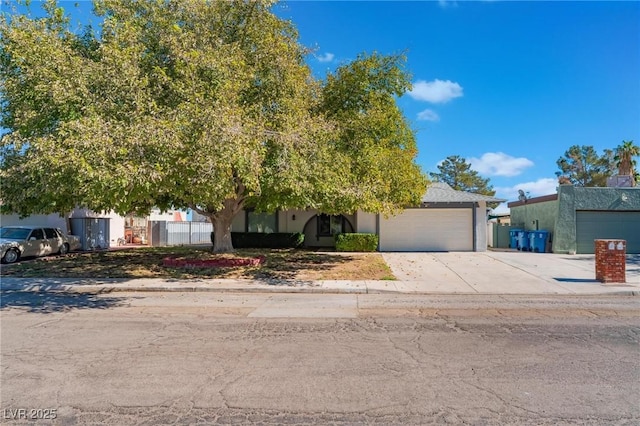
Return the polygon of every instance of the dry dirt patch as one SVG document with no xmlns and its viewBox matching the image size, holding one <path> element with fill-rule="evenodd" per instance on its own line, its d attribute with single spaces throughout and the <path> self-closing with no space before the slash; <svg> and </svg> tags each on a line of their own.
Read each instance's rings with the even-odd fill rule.
<svg viewBox="0 0 640 426">
<path fill-rule="evenodd" d="M 2 265 L 0 272 L 2 276 L 22 277 L 69 278 L 173 278 L 177 279 L 200 278 L 278 279 L 321 280 L 369 280 L 394 279 L 390 269 L 379 253 L 352 253 L 320 252 L 308 250 L 292 249 L 271 250 L 265 249 L 241 249 L 234 253 L 226 254 L 214 254 L 206 247 L 199 248 L 187 247 L 144 247 L 109 251 L 73 253 L 63 257 L 57 256 L 34 259 L 26 259 L 14 265 Z M 163 266 L 163 259 L 242 259 L 253 258 L 264 255 L 266 261 L 256 266 L 213 267 L 209 268 L 167 267 Z"/>
</svg>

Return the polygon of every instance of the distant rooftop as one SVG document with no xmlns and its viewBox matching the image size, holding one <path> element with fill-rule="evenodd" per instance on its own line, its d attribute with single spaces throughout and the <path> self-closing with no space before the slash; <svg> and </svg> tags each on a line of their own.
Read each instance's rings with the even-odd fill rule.
<svg viewBox="0 0 640 426">
<path fill-rule="evenodd" d="M 485 195 L 462 191 L 459 191 L 452 188 L 447 184 L 442 182 L 432 182 L 429 186 L 425 194 L 422 199 L 422 203 L 449 202 L 453 202 L 457 203 L 462 202 L 477 202 L 481 201 L 492 202 L 503 202 L 507 200 Z"/>
</svg>

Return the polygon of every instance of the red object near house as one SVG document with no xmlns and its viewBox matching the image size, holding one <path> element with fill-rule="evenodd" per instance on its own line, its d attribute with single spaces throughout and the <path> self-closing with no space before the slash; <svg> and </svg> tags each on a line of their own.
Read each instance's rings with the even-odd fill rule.
<svg viewBox="0 0 640 426">
<path fill-rule="evenodd" d="M 227 259 L 229 258 L 213 259 L 179 259 L 167 258 L 163 259 L 163 266 L 168 267 L 202 268 L 227 267 L 250 266 L 257 266 L 263 263 L 266 259 L 263 255 L 255 258 Z"/>
<path fill-rule="evenodd" d="M 626 241 L 613 239 L 597 239 L 595 242 L 595 258 L 596 280 L 606 283 L 626 283 Z"/>
</svg>

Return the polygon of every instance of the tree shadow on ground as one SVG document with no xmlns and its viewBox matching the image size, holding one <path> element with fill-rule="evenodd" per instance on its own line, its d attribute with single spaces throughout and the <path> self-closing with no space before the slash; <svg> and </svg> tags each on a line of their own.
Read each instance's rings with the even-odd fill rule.
<svg viewBox="0 0 640 426">
<path fill-rule="evenodd" d="M 300 279 L 301 276 L 319 273 L 328 271 L 340 265 L 349 263 L 354 261 L 354 257 L 349 255 L 344 255 L 332 253 L 298 250 L 296 251 L 272 251 L 267 258 L 263 266 L 245 271 L 246 275 L 253 279 L 271 282 L 283 280 L 293 280 Z"/>
<path fill-rule="evenodd" d="M 107 309 L 125 305 L 126 298 L 122 297 L 106 297 L 98 293 L 74 293 L 52 292 L 35 292 L 8 290 L 2 290 L 0 293 L 0 310 L 2 310 L 14 308 L 24 310 L 31 313 L 39 313 L 46 314 L 60 312 L 65 312 L 78 309 Z"/>
<path fill-rule="evenodd" d="M 233 253 L 225 254 L 213 254 L 208 247 L 168 247 L 82 253 L 76 253 L 63 257 L 43 258 L 11 265 L 4 265 L 0 270 L 0 274 L 5 277 L 28 278 L 44 278 L 55 277 L 60 280 L 67 278 L 80 279 L 88 277 L 94 280 L 149 278 L 176 279 L 252 279 L 271 283 L 287 280 L 310 281 L 320 279 L 385 279 L 392 274 L 385 263 L 360 254 L 342 253 L 304 249 L 240 249 Z M 163 258 L 196 260 L 228 258 L 232 259 L 264 257 L 265 261 L 261 265 L 255 266 L 223 267 L 163 267 Z"/>
</svg>

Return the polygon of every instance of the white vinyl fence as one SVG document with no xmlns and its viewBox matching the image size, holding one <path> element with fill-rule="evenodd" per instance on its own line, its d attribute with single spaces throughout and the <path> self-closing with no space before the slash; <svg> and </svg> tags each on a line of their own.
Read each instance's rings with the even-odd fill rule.
<svg viewBox="0 0 640 426">
<path fill-rule="evenodd" d="M 211 244 L 211 233 L 213 230 L 213 224 L 206 222 L 178 222 L 156 221 L 149 221 L 149 229 L 150 245 L 155 246 L 198 245 Z"/>
</svg>

